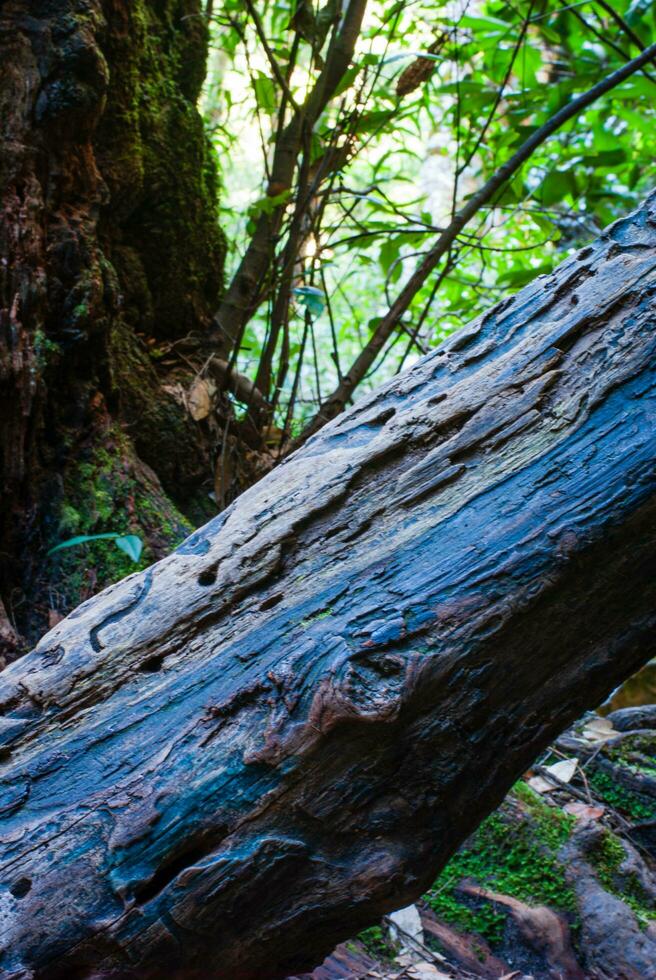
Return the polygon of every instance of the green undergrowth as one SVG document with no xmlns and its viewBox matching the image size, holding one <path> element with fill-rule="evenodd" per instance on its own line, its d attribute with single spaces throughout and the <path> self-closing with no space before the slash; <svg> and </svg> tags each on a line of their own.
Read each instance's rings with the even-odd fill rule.
<svg viewBox="0 0 656 980">
<path fill-rule="evenodd" d="M 612 761 L 621 764 L 635 774 L 656 778 L 656 759 L 654 755 L 655 741 L 654 736 L 636 733 L 625 739 L 618 745 L 609 747 L 606 751 L 607 757 Z"/>
<path fill-rule="evenodd" d="M 386 935 L 381 926 L 372 926 L 361 932 L 358 937 L 371 957 L 380 960 L 387 960 L 391 959 L 395 951 L 390 942 L 386 939 Z"/>
<path fill-rule="evenodd" d="M 577 824 L 577 819 L 535 792 L 525 781 L 519 781 L 497 811 L 487 818 L 451 859 L 423 899 L 440 919 L 475 940 L 477 935 L 503 954 L 510 935 L 507 929 L 508 911 L 502 904 L 466 892 L 461 886 L 466 881 L 488 891 L 515 898 L 532 906 L 545 905 L 565 915 L 572 930 L 575 948 L 581 940 L 579 914 L 575 892 L 568 882 L 565 846 Z M 630 909 L 643 929 L 656 920 L 656 905 L 633 868 L 629 851 L 616 833 L 598 823 L 598 838 L 592 838 L 587 858 L 601 886 Z M 598 768 L 588 768 L 586 778 L 595 800 L 605 804 L 608 814 L 615 810 L 635 824 L 656 819 L 656 807 L 648 796 L 625 787 L 613 775 Z M 604 754 L 616 766 L 653 776 L 654 735 L 641 733 L 604 748 Z M 366 931 L 359 936 L 373 957 L 380 958 L 394 956 L 394 949 L 378 926 Z M 562 804 L 568 797 L 562 793 L 555 796 Z M 547 761 L 557 761 L 557 755 Z"/>
<path fill-rule="evenodd" d="M 620 839 L 605 829 L 590 854 L 590 858 L 599 880 L 606 890 L 620 899 L 632 909 L 641 927 L 646 927 L 650 921 L 656 919 L 656 911 L 650 898 L 641 885 L 634 872 L 622 873 L 621 867 L 627 856 Z"/>
<path fill-rule="evenodd" d="M 588 775 L 589 784 L 597 796 L 605 803 L 629 817 L 636 822 L 644 822 L 656 819 L 656 808 L 654 804 L 635 792 L 617 784 L 608 774 L 602 771 L 596 770 Z"/>
<path fill-rule="evenodd" d="M 574 819 L 555 808 L 548 807 L 524 782 L 515 787 L 509 803 L 486 819 L 474 835 L 449 862 L 425 898 L 437 916 L 463 931 L 477 933 L 492 944 L 501 942 L 507 915 L 492 903 L 464 897 L 457 887 L 464 878 L 481 886 L 532 904 L 545 904 L 572 915 L 576 913 L 575 897 L 565 880 L 564 870 L 555 855 L 571 833 Z M 519 804 L 520 814 L 514 812 Z"/>
</svg>

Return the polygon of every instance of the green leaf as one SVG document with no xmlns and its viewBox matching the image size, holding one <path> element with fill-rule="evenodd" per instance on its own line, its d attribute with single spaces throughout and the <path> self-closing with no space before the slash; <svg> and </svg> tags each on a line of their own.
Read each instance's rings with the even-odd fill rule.
<svg viewBox="0 0 656 980">
<path fill-rule="evenodd" d="M 382 271 L 387 273 L 391 264 L 395 261 L 399 254 L 400 244 L 399 238 L 390 237 L 384 238 L 379 250 L 379 260 Z"/>
<path fill-rule="evenodd" d="M 265 75 L 261 72 L 257 72 L 253 82 L 255 95 L 258 107 L 268 114 L 273 114 L 276 110 L 277 106 L 276 93 L 276 87 L 272 79 Z"/>
<path fill-rule="evenodd" d="M 390 110 L 379 110 L 363 113 L 356 125 L 356 131 L 361 134 L 375 131 L 380 129 L 398 113 L 395 108 Z"/>
<path fill-rule="evenodd" d="M 115 543 L 116 547 L 129 556 L 133 562 L 137 563 L 141 556 L 143 548 L 143 544 L 141 540 L 137 535 L 130 534 L 115 537 Z"/>
<path fill-rule="evenodd" d="M 562 201 L 565 196 L 576 193 L 576 182 L 572 171 L 553 171 L 546 176 L 538 192 L 539 198 L 543 205 L 548 206 Z"/>
<path fill-rule="evenodd" d="M 62 550 L 79 545 L 99 540 L 113 540 L 116 546 L 131 558 L 135 563 L 138 562 L 142 552 L 143 546 L 141 539 L 136 535 L 132 534 L 126 535 L 122 535 L 117 532 L 107 532 L 91 535 L 78 535 L 59 543 L 48 551 L 48 556 Z"/>
<path fill-rule="evenodd" d="M 287 189 L 276 195 L 265 195 L 253 203 L 248 209 L 247 213 L 250 220 L 254 221 L 262 213 L 271 214 L 281 205 L 288 201 L 292 193 L 291 189 Z"/>
<path fill-rule="evenodd" d="M 360 71 L 361 65 L 354 65 L 346 70 L 335 90 L 334 97 L 337 97 L 342 94 L 350 88 Z"/>
<path fill-rule="evenodd" d="M 627 157 L 626 150 L 619 148 L 615 148 L 602 151 L 596 154 L 583 156 L 582 161 L 586 166 L 599 167 L 611 167 L 626 161 Z"/>
<path fill-rule="evenodd" d="M 550 262 L 546 262 L 535 268 L 529 267 L 512 269 L 499 277 L 498 283 L 513 288 L 519 288 L 534 280 L 540 275 L 551 273 L 554 265 Z"/>
<path fill-rule="evenodd" d="M 313 318 L 318 317 L 323 311 L 325 304 L 325 300 L 324 293 L 319 288 L 308 286 L 294 288 L 293 292 L 298 298 L 299 303 L 307 308 Z"/>
<path fill-rule="evenodd" d="M 78 535 L 59 543 L 47 551 L 48 555 L 54 554 L 55 552 L 95 540 L 111 540 L 116 539 L 119 535 L 115 532 L 102 533 L 91 535 Z"/>
</svg>

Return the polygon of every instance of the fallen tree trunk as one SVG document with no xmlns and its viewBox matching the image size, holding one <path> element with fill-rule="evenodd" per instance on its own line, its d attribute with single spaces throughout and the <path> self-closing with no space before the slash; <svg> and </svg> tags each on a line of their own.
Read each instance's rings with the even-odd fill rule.
<svg viewBox="0 0 656 980">
<path fill-rule="evenodd" d="M 635 214 L 613 226 L 596 242 L 492 311 L 334 422 L 169 557 L 88 601 L 50 632 L 33 652 L 0 675 L 3 735 L 1 937 L 3 976 L 271 977 L 311 967 L 339 941 L 380 916 L 413 900 L 548 741 L 656 652 L 655 383 L 656 196 Z"/>
</svg>

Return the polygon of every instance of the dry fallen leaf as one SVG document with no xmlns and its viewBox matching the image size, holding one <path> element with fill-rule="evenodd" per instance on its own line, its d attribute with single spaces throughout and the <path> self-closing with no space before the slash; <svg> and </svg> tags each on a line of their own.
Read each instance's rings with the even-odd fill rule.
<svg viewBox="0 0 656 980">
<path fill-rule="evenodd" d="M 608 719 L 601 717 L 597 717 L 586 723 L 582 731 L 582 735 L 589 741 L 605 741 L 615 736 L 617 732 L 612 723 Z"/>
<path fill-rule="evenodd" d="M 555 785 L 539 775 L 528 779 L 528 785 L 537 793 L 542 794 L 553 791 L 556 787 Z"/>
<path fill-rule="evenodd" d="M 217 387 L 211 382 L 204 379 L 198 379 L 192 385 L 187 395 L 187 405 L 189 413 L 193 419 L 197 421 L 207 417 L 211 412 L 213 403 L 212 397 Z"/>
<path fill-rule="evenodd" d="M 564 759 L 544 768 L 544 775 L 537 775 L 528 779 L 528 783 L 535 792 L 542 794 L 553 791 L 558 788 L 559 783 L 569 783 L 575 773 L 578 763 L 578 759 Z M 552 782 L 549 778 L 549 775 L 553 775 L 554 779 Z"/>
<path fill-rule="evenodd" d="M 168 394 L 179 404 L 186 409 L 186 394 L 183 385 L 179 383 L 173 384 L 163 384 L 160 389 Z"/>
<path fill-rule="evenodd" d="M 603 807 L 589 805 L 581 802 L 569 802 L 562 809 L 569 814 L 584 822 L 598 820 L 605 812 Z"/>
<path fill-rule="evenodd" d="M 437 969 L 433 964 L 427 963 L 416 963 L 406 968 L 405 972 L 406 976 L 415 980 L 451 980 L 451 976 Z"/>
<path fill-rule="evenodd" d="M 576 772 L 578 761 L 577 759 L 564 759 L 546 767 L 547 771 L 563 783 L 569 783 Z"/>
</svg>

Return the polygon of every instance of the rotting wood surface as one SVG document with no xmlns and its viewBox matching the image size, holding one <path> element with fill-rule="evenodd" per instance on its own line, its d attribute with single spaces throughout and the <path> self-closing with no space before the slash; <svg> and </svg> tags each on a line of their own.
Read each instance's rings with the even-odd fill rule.
<svg viewBox="0 0 656 980">
<path fill-rule="evenodd" d="M 447 859 L 549 740 L 656 652 L 655 389 L 656 196 L 634 214 L 610 227 L 596 242 L 491 311 L 331 424 L 166 559 L 89 600 L 43 638 L 37 649 L 0 674 L 3 743 L 0 914 L 2 977 L 275 977 L 313 967 L 338 941 L 421 894 Z"/>
</svg>

